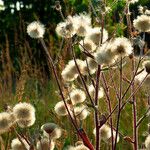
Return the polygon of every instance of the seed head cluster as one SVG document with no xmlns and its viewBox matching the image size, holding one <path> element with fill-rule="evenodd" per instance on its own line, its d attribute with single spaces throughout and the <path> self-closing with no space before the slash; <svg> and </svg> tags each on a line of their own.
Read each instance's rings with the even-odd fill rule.
<svg viewBox="0 0 150 150">
<path fill-rule="evenodd" d="M 0 134 L 7 132 L 12 128 L 13 128 L 13 125 L 14 127 L 16 123 L 17 123 L 19 127 L 23 128 L 32 126 L 35 122 L 35 110 L 33 106 L 29 103 L 25 103 L 26 102 L 22 103 L 19 103 L 14 106 L 13 109 L 8 110 L 10 111 L 0 113 Z"/>
</svg>

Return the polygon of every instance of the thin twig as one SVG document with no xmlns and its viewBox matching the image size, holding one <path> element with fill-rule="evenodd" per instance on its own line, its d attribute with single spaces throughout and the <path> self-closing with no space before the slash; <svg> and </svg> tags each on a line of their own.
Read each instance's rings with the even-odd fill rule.
<svg viewBox="0 0 150 150">
<path fill-rule="evenodd" d="M 98 111 L 95 111 L 95 120 L 96 134 L 96 150 L 99 150 L 100 148 L 100 142 L 99 127 L 99 115 Z M 98 101 L 99 87 L 99 80 L 101 71 L 101 67 L 99 64 L 98 67 L 96 78 L 95 94 L 95 106 L 98 106 Z"/>
<path fill-rule="evenodd" d="M 138 121 L 136 127 L 137 129 L 139 126 L 144 120 L 147 116 L 148 112 L 149 114 L 150 108 L 150 106 L 146 111 Z"/>
<path fill-rule="evenodd" d="M 102 73 L 102 77 L 104 84 L 103 86 L 104 90 L 107 100 L 109 112 L 110 114 L 112 111 L 111 102 L 109 94 L 109 90 L 107 82 L 105 78 L 104 73 Z M 111 142 L 112 146 L 111 144 L 113 150 L 114 141 L 113 130 L 113 122 L 112 117 L 110 117 L 110 121 L 111 133 L 111 140 L 112 144 Z"/>
<path fill-rule="evenodd" d="M 133 100 L 132 106 L 133 120 L 133 134 L 134 140 L 133 144 L 134 146 L 134 150 L 138 150 L 138 131 L 136 126 L 137 122 L 137 117 L 136 102 L 136 98 L 134 94 L 132 97 L 132 102 Z M 135 68 L 135 61 L 133 57 L 132 62 L 132 74 L 133 78 L 134 76 L 135 72 L 134 74 Z M 135 87 L 134 81 L 133 80 L 131 91 L 131 93 L 134 93 Z"/>
<path fill-rule="evenodd" d="M 120 71 L 120 75 L 119 78 L 120 76 L 119 87 L 119 95 L 118 108 L 117 120 L 116 131 L 115 140 L 114 144 L 114 148 L 112 149 L 116 150 L 117 144 L 117 140 L 119 127 L 120 119 L 121 112 L 120 107 L 121 109 L 122 95 L 122 57 L 121 55 L 120 62 L 120 69 L 119 67 Z"/>
</svg>

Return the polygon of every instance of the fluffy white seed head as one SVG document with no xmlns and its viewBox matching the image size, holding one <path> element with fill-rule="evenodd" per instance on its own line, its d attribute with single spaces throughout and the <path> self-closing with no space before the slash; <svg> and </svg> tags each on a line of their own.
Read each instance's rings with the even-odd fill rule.
<svg viewBox="0 0 150 150">
<path fill-rule="evenodd" d="M 20 140 L 24 143 L 22 144 L 18 138 L 16 138 L 12 140 L 11 145 L 11 150 L 28 150 L 29 148 L 29 146 L 28 143 L 23 139 Z"/>
<path fill-rule="evenodd" d="M 71 60 L 67 63 L 69 64 L 65 67 L 68 68 L 69 68 L 70 72 L 75 73 L 73 74 L 77 74 L 78 73 L 77 68 L 75 64 L 75 61 L 73 60 Z M 79 59 L 76 59 L 77 64 L 79 68 L 81 68 L 83 61 Z"/>
<path fill-rule="evenodd" d="M 112 51 L 115 55 L 119 56 L 123 56 L 121 57 L 126 56 L 127 56 L 131 54 L 132 54 L 133 50 L 132 44 L 131 43 L 127 38 L 123 37 L 118 37 L 120 38 L 115 38 L 112 44 L 113 44 L 112 47 Z"/>
<path fill-rule="evenodd" d="M 59 127 L 57 127 L 59 126 L 53 123 L 45 123 L 45 124 L 41 126 L 41 128 L 45 137 L 49 138 L 50 137 L 52 139 L 57 139 L 61 137 L 62 133 L 62 129 Z"/>
<path fill-rule="evenodd" d="M 8 131 L 13 124 L 14 124 L 15 120 L 14 116 L 11 114 L 6 112 L 2 112 L 1 114 L 0 112 L 0 134 L 1 134 Z"/>
<path fill-rule="evenodd" d="M 90 40 L 88 39 L 84 39 L 86 40 L 81 40 L 79 44 L 79 47 L 81 51 L 85 51 L 92 52 L 96 50 L 96 45 Z"/>
<path fill-rule="evenodd" d="M 86 106 L 82 105 L 80 106 L 78 106 L 74 108 L 74 112 L 77 119 L 78 118 L 79 120 L 83 120 L 87 118 L 87 117 L 90 113 L 87 108 Z"/>
<path fill-rule="evenodd" d="M 140 83 L 144 81 L 142 80 L 145 80 L 143 84 L 147 89 L 148 90 L 150 90 L 150 75 L 147 75 L 147 72 L 145 70 L 143 71 L 135 77 L 135 80 L 139 82 Z M 139 69 L 139 71 L 141 70 L 143 69 Z M 147 77 L 146 78 L 146 76 L 147 76 Z"/>
<path fill-rule="evenodd" d="M 107 125 L 103 124 L 105 125 L 102 125 L 101 129 L 100 127 L 100 133 L 102 140 L 104 140 L 106 142 L 110 142 L 111 140 L 111 134 L 112 136 L 111 132 L 111 128 Z M 113 138 L 115 141 L 116 132 L 117 131 L 113 130 Z M 96 135 L 96 129 L 94 129 L 93 132 L 94 135 Z M 117 137 L 117 142 L 119 142 L 119 134 Z"/>
<path fill-rule="evenodd" d="M 55 147 L 55 143 L 52 139 L 49 143 L 49 139 L 47 138 L 42 138 L 40 142 L 39 140 L 36 145 L 37 150 L 53 150 Z"/>
<path fill-rule="evenodd" d="M 55 106 L 54 109 L 57 115 L 61 116 L 65 116 L 68 115 L 66 108 L 63 101 L 58 102 Z M 69 109 L 69 105 L 67 103 L 67 105 Z"/>
<path fill-rule="evenodd" d="M 142 64 L 145 69 L 145 70 L 149 75 L 150 71 L 150 60 L 146 60 L 148 61 L 144 61 L 143 64 Z"/>
<path fill-rule="evenodd" d="M 93 85 L 92 84 L 88 86 L 88 90 L 91 97 L 94 98 L 95 94 L 95 89 Z M 104 91 L 102 87 L 100 87 L 98 93 L 98 99 L 99 99 L 104 97 Z"/>
<path fill-rule="evenodd" d="M 31 23 L 27 26 L 27 31 L 28 35 L 32 38 L 43 38 L 44 32 L 45 34 L 45 29 L 44 25 L 39 22 L 35 21 Z"/>
<path fill-rule="evenodd" d="M 82 75 L 86 75 L 93 74 L 96 72 L 98 64 L 96 63 L 94 59 L 90 58 L 87 58 L 87 60 L 83 61 L 82 66 L 80 66 L 81 69 L 80 70 L 82 74 Z"/>
<path fill-rule="evenodd" d="M 86 97 L 85 92 L 79 89 L 75 89 L 71 91 L 70 96 L 72 104 L 75 105 L 79 103 L 81 103 L 85 101 Z"/>
<path fill-rule="evenodd" d="M 145 146 L 147 150 L 149 150 L 150 148 L 150 136 L 149 134 L 146 138 L 145 142 Z"/>
<path fill-rule="evenodd" d="M 100 129 L 100 133 L 101 137 L 104 141 L 106 141 L 111 138 L 111 130 L 109 126 L 104 124 Z M 93 132 L 94 135 L 96 135 L 96 129 L 94 129 Z"/>
<path fill-rule="evenodd" d="M 88 33 L 87 32 L 86 38 L 90 40 L 97 45 L 99 45 L 99 44 L 101 40 L 101 28 L 97 27 L 93 28 L 92 27 Z M 102 42 L 105 42 L 108 38 L 108 33 L 104 28 L 103 31 L 103 37 Z"/>
<path fill-rule="evenodd" d="M 62 72 L 61 74 L 63 79 L 68 82 L 74 81 L 78 76 L 77 72 L 76 74 L 75 74 L 70 71 L 69 68 L 65 68 Z"/>
<path fill-rule="evenodd" d="M 101 136 L 104 141 L 108 140 L 111 136 L 111 130 L 109 126 L 105 125 L 104 125 L 100 128 L 100 132 Z"/>
<path fill-rule="evenodd" d="M 32 126 L 35 122 L 36 119 L 34 114 L 31 119 L 30 117 L 30 120 L 25 120 L 23 119 L 17 120 L 17 123 L 19 127 L 24 128 Z"/>
<path fill-rule="evenodd" d="M 136 29 L 141 32 L 149 32 L 150 30 L 150 16 L 146 15 L 141 15 L 136 18 L 138 19 L 133 20 L 133 24 L 135 28 Z"/>
<path fill-rule="evenodd" d="M 99 47 L 97 49 L 96 53 L 94 54 L 95 60 L 98 64 L 105 64 L 106 65 L 114 63 L 116 58 L 115 59 L 115 55 L 113 51 L 112 53 L 112 42 L 107 42 L 103 44 Z"/>
<path fill-rule="evenodd" d="M 91 19 L 89 15 L 85 14 L 79 14 L 81 15 L 77 15 L 73 16 L 73 23 L 75 27 L 76 33 L 78 36 L 85 36 L 91 27 L 90 28 L 91 24 Z"/>
<path fill-rule="evenodd" d="M 77 68 L 75 64 L 75 61 L 74 60 L 70 60 L 66 66 L 65 67 L 61 74 L 63 79 L 66 81 L 74 81 L 78 76 L 78 72 Z M 77 64 L 82 74 L 84 66 L 84 61 L 80 60 L 81 59 L 76 59 Z"/>
<path fill-rule="evenodd" d="M 57 25 L 56 29 L 56 33 L 60 36 L 66 38 L 71 38 L 75 33 L 75 28 L 73 22 L 73 18 L 70 16 L 68 16 L 66 20 L 64 21 L 66 22 L 61 22 Z"/>
<path fill-rule="evenodd" d="M 13 113 L 17 120 L 32 120 L 32 119 L 35 115 L 35 108 L 29 103 L 23 102 L 19 102 L 21 103 L 16 104 L 13 109 Z"/>
</svg>

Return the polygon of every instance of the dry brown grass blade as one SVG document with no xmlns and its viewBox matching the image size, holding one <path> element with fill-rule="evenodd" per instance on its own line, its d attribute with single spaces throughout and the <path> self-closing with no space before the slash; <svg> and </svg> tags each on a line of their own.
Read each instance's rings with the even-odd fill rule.
<svg viewBox="0 0 150 150">
<path fill-rule="evenodd" d="M 1 136 L 0 137 L 0 148 L 1 150 L 5 150 L 5 145 L 3 140 Z"/>
</svg>

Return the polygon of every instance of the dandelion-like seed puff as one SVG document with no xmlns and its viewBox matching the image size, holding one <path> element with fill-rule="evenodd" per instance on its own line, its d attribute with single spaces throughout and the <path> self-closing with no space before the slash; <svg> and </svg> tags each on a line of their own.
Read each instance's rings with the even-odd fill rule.
<svg viewBox="0 0 150 150">
<path fill-rule="evenodd" d="M 150 16 L 146 15 L 141 15 L 136 18 L 138 19 L 133 20 L 133 24 L 135 28 L 136 29 L 141 32 L 149 32 L 150 30 Z"/>
<path fill-rule="evenodd" d="M 75 28 L 73 23 L 73 19 L 72 16 L 68 16 L 66 20 L 64 21 L 66 22 L 62 22 L 58 23 L 55 30 L 56 30 L 56 32 L 58 35 L 59 36 L 66 38 L 71 38 L 75 33 Z"/>
<path fill-rule="evenodd" d="M 99 47 L 97 49 L 96 53 L 94 55 L 95 61 L 99 64 L 105 64 L 106 65 L 114 63 L 115 59 L 115 55 L 113 51 L 112 53 L 112 46 L 113 46 L 112 42 L 106 42 Z"/>
<path fill-rule="evenodd" d="M 77 119 L 78 118 L 79 120 L 83 120 L 87 118 L 87 117 L 90 113 L 87 108 L 86 106 L 82 105 L 80 106 L 78 106 L 74 108 L 74 112 Z"/>
<path fill-rule="evenodd" d="M 98 46 L 100 43 L 102 37 L 102 43 L 106 41 L 108 38 L 108 33 L 106 29 L 103 29 L 103 38 L 101 35 L 101 28 L 97 27 L 93 28 L 91 28 L 88 32 L 85 38 L 86 40 L 89 39 L 90 40 Z"/>
<path fill-rule="evenodd" d="M 68 113 L 65 106 L 63 101 L 58 102 L 55 106 L 54 109 L 54 111 L 55 111 L 57 115 L 61 116 L 65 116 L 69 114 Z M 69 105 L 67 104 L 68 109 L 69 107 Z M 66 101 L 66 103 L 67 103 L 67 102 Z"/>
<path fill-rule="evenodd" d="M 79 89 L 75 89 L 71 91 L 70 96 L 72 104 L 75 105 L 79 103 L 81 103 L 85 101 L 86 97 L 85 92 Z"/>
<path fill-rule="evenodd" d="M 33 125 L 35 121 L 35 109 L 30 103 L 22 102 L 24 103 L 19 103 L 14 106 L 13 111 L 14 116 L 15 116 L 19 126 L 22 127 L 28 126 L 26 127 Z"/>
<path fill-rule="evenodd" d="M 1 134 L 8 131 L 13 124 L 14 124 L 15 120 L 13 119 L 15 119 L 12 114 L 6 112 L 2 112 L 1 114 L 0 112 L 0 134 Z"/>
<path fill-rule="evenodd" d="M 94 84 L 92 84 L 88 86 L 89 93 L 92 98 L 94 98 L 95 94 L 95 89 L 93 85 Z M 104 96 L 104 91 L 102 87 L 99 87 L 98 95 L 98 99 L 105 97 Z"/>
<path fill-rule="evenodd" d="M 27 32 L 30 37 L 33 38 L 37 39 L 38 38 L 43 38 L 44 32 L 45 34 L 45 29 L 44 25 L 37 21 L 35 21 L 31 23 L 27 26 Z"/>
<path fill-rule="evenodd" d="M 112 43 L 113 44 L 112 49 L 112 53 L 113 53 L 118 56 L 123 56 L 121 57 L 127 56 L 131 54 L 132 54 L 133 50 L 132 44 L 131 44 L 130 40 L 124 37 L 118 37 L 117 39 L 116 37 Z"/>
<path fill-rule="evenodd" d="M 143 82 L 143 87 L 145 87 L 146 88 L 146 91 L 150 92 L 150 74 L 146 71 L 146 68 L 144 69 L 144 71 L 141 72 L 135 77 L 135 81 L 139 82 L 139 84 L 141 84 L 141 82 Z M 142 68 L 139 69 L 138 72 L 142 70 Z M 144 81 L 144 82 L 143 81 Z"/>
<path fill-rule="evenodd" d="M 45 124 L 41 126 L 41 130 L 43 131 L 43 135 L 48 138 L 55 139 L 56 139 L 60 138 L 62 134 L 62 130 L 59 126 L 54 123 L 45 123 Z"/>
<path fill-rule="evenodd" d="M 78 76 L 78 71 L 74 60 L 70 60 L 66 66 L 65 67 L 61 74 L 63 79 L 66 81 L 74 81 Z M 84 66 L 85 64 L 83 63 L 85 62 L 79 59 L 76 59 L 77 64 L 81 73 L 85 73 L 83 72 L 84 70 Z"/>
<path fill-rule="evenodd" d="M 13 112 L 16 118 L 16 119 L 20 120 L 21 119 L 26 119 L 27 120 L 31 118 L 35 113 L 35 109 L 30 103 L 22 102 L 24 103 L 19 102 L 21 103 L 16 104 L 13 109 Z"/>
<path fill-rule="evenodd" d="M 86 35 L 90 29 L 91 27 L 91 17 L 89 15 L 85 14 L 79 14 L 81 15 L 77 15 L 73 16 L 73 23 L 75 27 L 76 33 L 78 36 L 86 36 Z"/>
<path fill-rule="evenodd" d="M 100 133 L 102 140 L 105 140 L 103 141 L 107 142 L 111 140 L 111 128 L 107 125 L 103 124 L 105 125 L 102 125 L 101 129 L 100 127 Z M 115 129 L 114 131 L 113 129 L 113 139 L 115 139 L 116 133 Z M 94 129 L 93 132 L 94 135 L 96 135 L 96 129 Z M 119 142 L 119 134 L 117 137 L 117 142 Z"/>
<path fill-rule="evenodd" d="M 33 116 L 32 117 L 30 120 L 26 120 L 22 119 L 18 120 L 17 123 L 19 127 L 24 128 L 32 126 L 35 122 L 36 118 L 35 119 L 35 115 Z"/>
<path fill-rule="evenodd" d="M 81 51 L 85 51 L 92 52 L 96 50 L 96 46 L 90 39 L 86 39 L 81 41 L 80 40 L 79 47 Z"/>
</svg>

